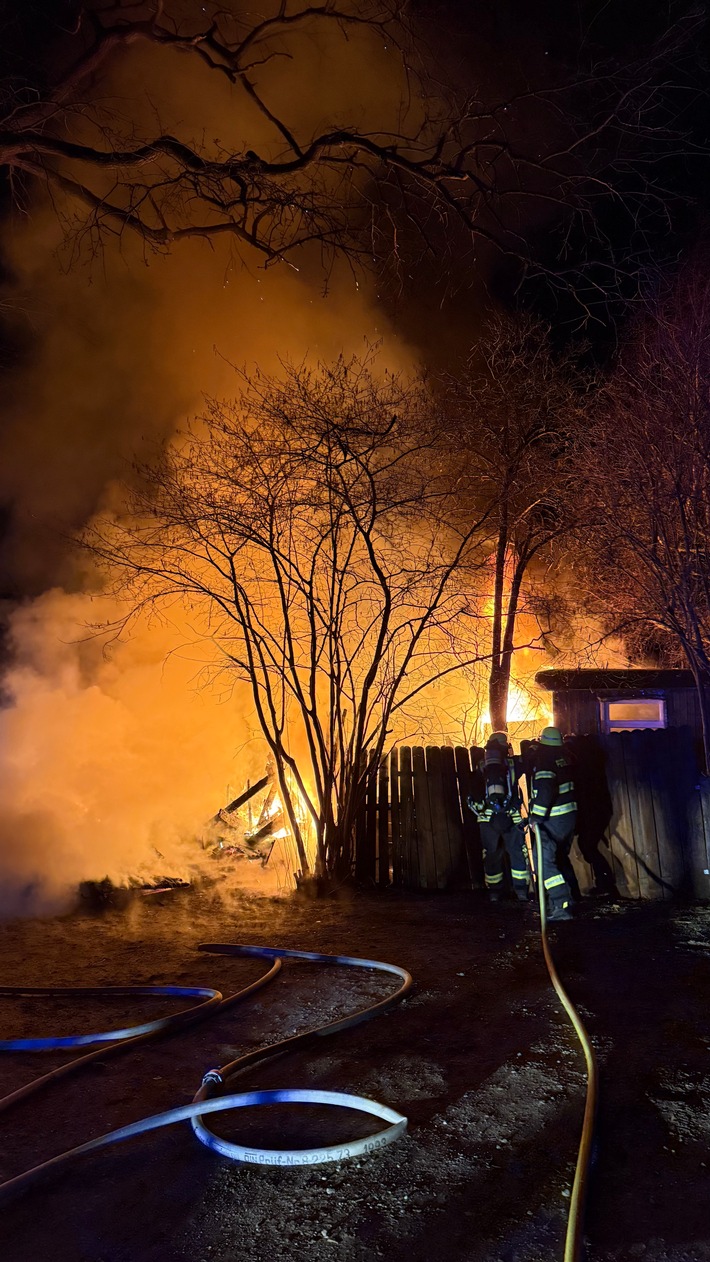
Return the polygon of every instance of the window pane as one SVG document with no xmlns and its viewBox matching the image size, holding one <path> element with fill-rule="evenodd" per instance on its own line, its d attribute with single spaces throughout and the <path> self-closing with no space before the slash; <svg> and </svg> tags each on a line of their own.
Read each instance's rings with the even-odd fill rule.
<svg viewBox="0 0 710 1262">
<path fill-rule="evenodd" d="M 608 717 L 610 722 L 615 723 L 622 721 L 646 722 L 655 723 L 663 723 L 664 717 L 664 706 L 662 700 L 645 699 L 608 703 Z"/>
</svg>

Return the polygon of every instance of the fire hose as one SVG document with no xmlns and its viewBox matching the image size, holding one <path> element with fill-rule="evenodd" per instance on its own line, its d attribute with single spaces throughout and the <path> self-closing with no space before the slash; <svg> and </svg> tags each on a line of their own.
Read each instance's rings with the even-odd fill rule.
<svg viewBox="0 0 710 1262">
<path fill-rule="evenodd" d="M 1 1112 L 55 1079 L 71 1074 L 97 1058 L 119 1053 L 147 1040 L 168 1033 L 239 1003 L 277 976 L 284 958 L 387 972 L 399 978 L 401 984 L 392 994 L 343 1018 L 290 1037 L 248 1053 L 219 1068 L 207 1071 L 192 1103 L 152 1115 L 88 1141 L 0 1184 L 1 1199 L 18 1193 L 77 1158 L 148 1131 L 189 1119 L 199 1141 L 221 1154 L 243 1163 L 291 1166 L 339 1161 L 374 1151 L 397 1139 L 405 1131 L 408 1119 L 387 1106 L 355 1094 L 305 1089 L 290 1089 L 220 1094 L 231 1078 L 248 1067 L 369 1020 L 403 999 L 413 984 L 409 973 L 398 966 L 373 960 L 268 947 L 227 944 L 203 944 L 197 949 L 212 953 L 258 957 L 272 961 L 270 969 L 250 985 L 225 999 L 218 990 L 189 987 L 30 988 L 26 987 L 0 988 L 0 996 L 101 996 L 156 995 L 200 999 L 199 1003 L 174 1015 L 127 1028 L 84 1035 L 0 1041 L 0 1051 L 39 1051 L 100 1045 L 97 1049 L 64 1065 L 0 1099 Z M 209 1129 L 203 1119 L 208 1114 L 238 1108 L 284 1103 L 330 1105 L 367 1113 L 388 1122 L 387 1127 L 366 1138 L 320 1148 L 286 1150 L 249 1148 L 221 1139 Z"/>
<path fill-rule="evenodd" d="M 542 843 L 539 825 L 528 818 L 535 838 L 536 880 L 540 918 L 540 931 L 543 953 L 551 982 L 568 1016 L 582 1047 L 585 1058 L 587 1074 L 587 1087 L 581 1135 L 570 1202 L 570 1207 L 565 1241 L 564 1262 L 579 1262 L 582 1257 L 584 1212 L 591 1161 L 598 1092 L 598 1078 L 595 1054 L 584 1026 L 561 982 L 550 951 L 547 936 L 547 921 L 544 882 L 543 878 Z"/>
</svg>

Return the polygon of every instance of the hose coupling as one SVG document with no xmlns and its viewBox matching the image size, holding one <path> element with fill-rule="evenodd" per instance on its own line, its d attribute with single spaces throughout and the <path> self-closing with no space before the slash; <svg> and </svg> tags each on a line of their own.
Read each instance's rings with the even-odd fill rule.
<svg viewBox="0 0 710 1262">
<path fill-rule="evenodd" d="M 218 1069 L 209 1069 L 204 1075 L 202 1081 L 202 1086 L 212 1083 L 222 1085 L 223 1083 L 223 1079 L 222 1075 Z"/>
</svg>

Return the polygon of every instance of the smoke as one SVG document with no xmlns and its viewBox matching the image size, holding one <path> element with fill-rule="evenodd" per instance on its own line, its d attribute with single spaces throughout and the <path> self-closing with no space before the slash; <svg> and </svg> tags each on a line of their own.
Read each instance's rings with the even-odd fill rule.
<svg viewBox="0 0 710 1262">
<path fill-rule="evenodd" d="M 52 906 L 81 881 L 108 878 L 119 884 L 131 877 L 149 880 L 164 874 L 187 877 L 200 865 L 200 851 L 195 841 L 238 775 L 254 775 L 260 760 L 238 707 L 215 704 L 214 699 L 194 686 L 196 664 L 180 654 L 166 657 L 175 637 L 156 627 L 103 656 L 96 641 L 76 641 L 76 635 L 85 635 L 90 598 L 54 590 L 15 614 L 11 630 L 16 644 L 16 663 L 5 681 L 12 703 L 0 716 L 3 757 L 0 770 L 3 912 L 19 897 Z"/>
<path fill-rule="evenodd" d="M 4 240 L 13 267 L 16 320 L 29 320 L 35 342 L 32 358 L 11 380 L 6 402 L 0 459 L 0 498 L 9 518 L 2 582 L 14 605 L 8 636 L 13 660 L 4 682 L 7 704 L 0 714 L 0 915 L 42 911 L 62 905 L 80 881 L 190 875 L 205 862 L 196 839 L 214 812 L 264 770 L 265 751 L 254 730 L 246 695 L 237 691 L 226 697 L 206 684 L 185 621 L 138 625 L 127 643 L 112 646 L 88 637 L 87 627 L 112 611 L 68 546 L 71 534 L 114 498 L 116 482 L 130 476 L 131 461 L 164 443 L 207 394 L 218 397 L 237 393 L 232 365 L 277 372 L 281 358 L 325 360 L 364 349 L 365 341 L 383 340 L 388 365 L 397 369 L 411 359 L 382 316 L 375 294 L 344 265 L 336 266 L 326 286 L 319 260 L 305 252 L 298 271 L 285 264 L 263 271 L 258 258 L 236 258 L 229 245 L 186 240 L 170 256 L 145 256 L 138 241 L 105 242 L 100 258 L 79 260 L 54 212 L 39 210 Z M 157 96 L 179 106 L 206 130 L 236 143 L 234 100 L 215 92 L 214 77 L 190 73 L 185 57 L 155 61 L 152 49 L 127 57 L 102 89 L 148 114 Z M 299 101 L 295 81 L 282 84 L 294 119 L 300 109 L 307 122 L 330 108 L 330 98 L 343 84 L 343 55 L 309 33 L 307 88 Z M 394 101 L 400 88 L 377 59 L 359 55 L 352 39 L 346 45 L 357 102 L 370 96 L 376 110 Z"/>
</svg>

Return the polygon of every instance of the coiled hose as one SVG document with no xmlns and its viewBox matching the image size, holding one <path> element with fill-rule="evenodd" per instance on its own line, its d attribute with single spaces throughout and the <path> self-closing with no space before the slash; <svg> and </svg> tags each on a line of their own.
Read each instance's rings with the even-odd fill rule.
<svg viewBox="0 0 710 1262">
<path fill-rule="evenodd" d="M 531 820 L 536 846 L 537 887 L 541 926 L 541 940 L 545 961 L 552 984 L 571 1022 L 583 1049 L 587 1072 L 587 1088 L 582 1128 L 571 1198 L 565 1242 L 564 1262 L 579 1262 L 583 1255 L 583 1234 L 584 1212 L 591 1161 L 598 1093 L 598 1078 L 595 1054 L 584 1026 L 561 982 L 550 952 L 547 936 L 547 922 L 543 871 L 541 834 L 538 824 Z"/>
<path fill-rule="evenodd" d="M 0 1041 L 0 1051 L 36 1051 L 101 1044 L 99 1048 L 39 1078 L 0 1100 L 1 1112 L 50 1082 L 77 1071 L 96 1058 L 118 1053 L 143 1042 L 219 1012 L 247 998 L 278 975 L 283 958 L 384 971 L 400 978 L 400 986 L 390 995 L 346 1017 L 253 1051 L 218 1069 L 208 1071 L 192 1103 L 145 1118 L 98 1137 L 65 1152 L 0 1185 L 0 1199 L 17 1194 L 82 1155 L 93 1152 L 136 1135 L 189 1119 L 200 1142 L 236 1161 L 262 1164 L 295 1165 L 336 1161 L 368 1152 L 394 1141 L 406 1129 L 407 1119 L 391 1108 L 363 1097 L 346 1093 L 296 1089 L 228 1094 L 219 1094 L 227 1081 L 249 1066 L 314 1042 L 319 1038 L 365 1022 L 402 1000 L 413 984 L 410 974 L 400 967 L 373 960 L 273 948 L 225 944 L 202 944 L 198 949 L 214 953 L 259 957 L 272 961 L 270 969 L 250 985 L 225 1000 L 217 990 L 189 987 L 45 988 L 1 988 L 0 996 L 39 995 L 46 996 L 93 996 L 160 995 L 199 998 L 201 1002 L 172 1016 L 118 1030 L 78 1036 Z M 203 1123 L 204 1116 L 217 1111 L 277 1103 L 315 1103 L 355 1109 L 381 1118 L 390 1124 L 373 1136 L 342 1145 L 300 1150 L 252 1150 L 219 1138 Z"/>
</svg>

